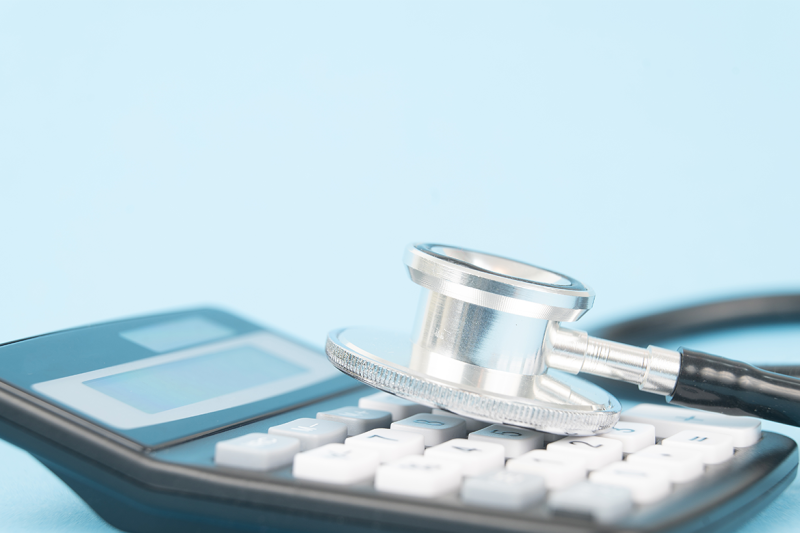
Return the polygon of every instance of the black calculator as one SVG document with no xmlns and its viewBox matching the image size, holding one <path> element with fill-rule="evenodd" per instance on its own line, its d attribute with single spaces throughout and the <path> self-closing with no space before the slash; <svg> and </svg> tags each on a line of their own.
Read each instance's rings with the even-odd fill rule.
<svg viewBox="0 0 800 533">
<path fill-rule="evenodd" d="M 222 531 L 470 532 L 731 531 L 765 506 L 794 480 L 799 459 L 793 439 L 761 430 L 760 421 L 653 404 L 642 404 L 623 412 L 619 423 L 605 435 L 585 437 L 557 435 L 465 418 L 376 391 L 337 372 L 321 351 L 218 309 L 199 309 L 93 325 L 0 345 L 0 437 L 30 453 L 56 474 L 109 523 L 127 532 Z"/>
</svg>

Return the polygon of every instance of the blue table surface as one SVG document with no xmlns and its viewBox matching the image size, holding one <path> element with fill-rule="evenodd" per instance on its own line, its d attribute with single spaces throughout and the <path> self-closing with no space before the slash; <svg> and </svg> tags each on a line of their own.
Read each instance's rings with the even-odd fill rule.
<svg viewBox="0 0 800 533">
<path fill-rule="evenodd" d="M 321 347 L 329 329 L 356 323 L 410 331 L 418 293 L 401 266 L 404 245 L 417 240 L 451 243 L 513 257 L 570 274 L 597 290 L 595 306 L 577 326 L 586 329 L 643 313 L 714 298 L 800 289 L 798 198 L 800 194 L 800 3 L 787 1 L 397 2 L 330 1 L 326 2 L 45 2 L 4 0 L 0 6 L 0 342 L 93 322 L 205 304 L 220 305 Z M 57 479 L 24 452 L 0 442 L 0 531 L 86 532 L 111 529 Z M 686 339 L 688 346 L 758 363 L 796 361 L 799 327 L 787 326 Z M 740 531 L 794 531 L 800 518 L 800 485 L 796 482 Z M 765 428 L 799 438 L 798 429 L 766 424 Z"/>
</svg>

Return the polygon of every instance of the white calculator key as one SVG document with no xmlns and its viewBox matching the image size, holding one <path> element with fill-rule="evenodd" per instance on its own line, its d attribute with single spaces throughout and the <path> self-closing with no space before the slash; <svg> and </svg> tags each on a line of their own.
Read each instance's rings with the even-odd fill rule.
<svg viewBox="0 0 800 533">
<path fill-rule="evenodd" d="M 561 489 L 585 480 L 587 471 L 585 463 L 581 458 L 573 454 L 566 454 L 543 450 L 534 450 L 514 459 L 509 460 L 506 466 L 506 470 L 514 472 L 521 472 L 540 476 L 544 479 L 547 489 Z"/>
<path fill-rule="evenodd" d="M 560 514 L 575 515 L 583 517 L 588 516 L 601 523 L 612 523 L 627 515 L 632 510 L 632 502 L 630 491 L 624 487 L 604 486 L 588 483 L 581 483 L 566 489 L 551 492 L 548 499 L 548 506 L 551 510 Z"/>
<path fill-rule="evenodd" d="M 367 450 L 361 450 L 338 443 L 334 443 L 297 454 L 294 458 L 292 475 L 296 478 L 336 484 L 350 484 L 367 480 L 372 478 L 379 464 L 379 455 L 375 452 Z"/>
<path fill-rule="evenodd" d="M 520 510 L 531 506 L 544 498 L 546 491 L 545 483 L 542 477 L 521 472 L 513 472 L 505 470 L 501 470 L 494 473 L 477 477 L 466 477 L 461 487 L 461 500 L 471 505 L 513 510 Z"/>
<path fill-rule="evenodd" d="M 296 438 L 300 440 L 301 452 L 331 443 L 343 443 L 347 434 L 347 426 L 340 422 L 307 418 L 301 418 L 285 424 L 271 427 L 268 431 L 270 435 L 279 435 Z"/>
<path fill-rule="evenodd" d="M 487 442 L 463 439 L 453 439 L 442 444 L 426 449 L 424 456 L 460 463 L 464 476 L 477 476 L 503 469 L 505 462 L 505 451 L 502 445 Z"/>
<path fill-rule="evenodd" d="M 386 411 L 391 413 L 393 421 L 400 420 L 419 413 L 425 413 L 430 412 L 430 408 L 409 401 L 384 392 L 379 392 L 359 399 L 358 406 L 362 408 Z"/>
<path fill-rule="evenodd" d="M 462 438 L 466 436 L 465 423 L 463 419 L 459 417 L 428 414 L 417 414 L 391 424 L 391 429 L 402 431 L 416 432 L 422 435 L 426 446 L 434 446 L 455 438 Z"/>
<path fill-rule="evenodd" d="M 702 457 L 702 461 L 706 464 L 716 464 L 721 463 L 729 459 L 733 456 L 733 439 L 729 435 L 704 431 L 692 430 L 687 430 L 676 434 L 671 437 L 665 439 L 660 443 L 665 447 L 671 447 L 699 452 Z"/>
<path fill-rule="evenodd" d="M 655 427 L 650 424 L 646 424 L 620 421 L 609 431 L 602 434 L 602 437 L 618 440 L 623 444 L 623 453 L 633 453 L 655 444 Z"/>
<path fill-rule="evenodd" d="M 434 408 L 431 412 L 432 414 L 449 416 L 457 416 L 465 421 L 466 427 L 466 432 L 469 433 L 482 429 L 490 425 L 490 422 L 485 422 L 455 414 L 449 412 L 441 409 Z"/>
<path fill-rule="evenodd" d="M 648 404 L 640 404 L 622 413 L 621 420 L 625 421 L 651 424 L 656 427 L 656 436 L 660 438 L 666 438 L 685 430 L 693 429 L 699 431 L 707 431 L 726 434 L 733 438 L 733 445 L 740 448 L 750 446 L 758 442 L 761 436 L 761 421 L 755 418 L 747 417 L 737 417 L 704 411 L 672 406 Z"/>
<path fill-rule="evenodd" d="M 252 433 L 237 438 L 221 441 L 216 444 L 214 460 L 217 465 L 254 470 L 268 470 L 285 466 L 292 463 L 293 458 L 300 450 L 300 441 L 296 438 L 260 433 Z"/>
<path fill-rule="evenodd" d="M 666 469 L 643 464 L 625 462 L 619 461 L 589 474 L 589 482 L 600 485 L 620 486 L 630 490 L 632 500 L 636 503 L 641 504 L 651 503 L 664 498 L 670 493 L 671 483 Z"/>
<path fill-rule="evenodd" d="M 394 462 L 379 466 L 375 475 L 375 489 L 379 491 L 419 497 L 436 497 L 457 490 L 461 482 L 462 476 L 460 464 L 417 455 L 405 457 Z"/>
<path fill-rule="evenodd" d="M 392 416 L 390 412 L 356 407 L 344 407 L 330 411 L 317 413 L 317 419 L 326 420 L 332 420 L 344 423 L 348 429 L 348 436 L 357 435 L 378 428 L 388 428 L 392 420 Z"/>
<path fill-rule="evenodd" d="M 704 467 L 700 453 L 686 449 L 665 447 L 661 445 L 653 445 L 633 454 L 627 455 L 626 461 L 636 464 L 640 463 L 667 469 L 670 480 L 674 483 L 681 483 L 695 479 L 703 474 Z"/>
<path fill-rule="evenodd" d="M 595 470 L 622 459 L 623 447 L 622 443 L 618 440 L 601 437 L 591 436 L 585 437 L 568 437 L 547 445 L 547 450 L 555 452 L 571 454 L 584 460 L 587 470 Z"/>
<path fill-rule="evenodd" d="M 345 445 L 361 449 L 366 449 L 378 453 L 381 464 L 394 461 L 408 455 L 421 455 L 424 450 L 424 437 L 418 433 L 406 432 L 388 429 L 376 429 L 363 434 L 347 438 L 345 441 Z"/>
<path fill-rule="evenodd" d="M 542 433 L 532 430 L 496 424 L 469 434 L 469 439 L 500 444 L 504 447 L 507 458 L 514 458 L 534 449 L 542 448 L 544 445 L 544 437 Z"/>
</svg>

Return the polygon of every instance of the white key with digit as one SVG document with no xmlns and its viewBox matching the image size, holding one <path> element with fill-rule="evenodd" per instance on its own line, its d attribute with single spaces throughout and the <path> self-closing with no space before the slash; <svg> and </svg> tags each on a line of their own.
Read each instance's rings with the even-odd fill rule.
<svg viewBox="0 0 800 533">
<path fill-rule="evenodd" d="M 350 484 L 371 479 L 379 465 L 379 454 L 369 450 L 361 450 L 338 443 L 334 443 L 297 454 L 294 458 L 292 475 L 296 478 L 335 484 Z"/>
<path fill-rule="evenodd" d="M 544 444 L 544 435 L 537 431 L 510 426 L 495 424 L 475 432 L 469 434 L 469 440 L 477 440 L 499 444 L 504 447 L 507 458 L 515 458 L 534 449 L 542 448 Z"/>
<path fill-rule="evenodd" d="M 345 445 L 378 453 L 380 462 L 385 463 L 397 460 L 408 455 L 421 455 L 424 451 L 424 439 L 422 434 L 381 428 L 356 436 L 350 437 L 345 440 Z"/>
<path fill-rule="evenodd" d="M 585 480 L 587 471 L 585 461 L 574 454 L 566 454 L 545 450 L 533 450 L 517 458 L 509 460 L 506 465 L 506 469 L 513 472 L 521 472 L 540 476 L 544 479 L 547 489 L 562 489 Z"/>
<path fill-rule="evenodd" d="M 705 464 L 716 464 L 724 462 L 733 457 L 733 438 L 725 434 L 694 430 L 683 431 L 661 441 L 662 446 L 670 448 L 671 447 L 699 452 Z"/>
<path fill-rule="evenodd" d="M 359 399 L 358 406 L 362 408 L 384 411 L 391 413 L 393 421 L 401 420 L 419 413 L 426 413 L 430 412 L 430 408 L 415 403 L 384 392 L 379 392 Z"/>
<path fill-rule="evenodd" d="M 479 476 L 503 469 L 505 462 L 505 451 L 503 446 L 494 443 L 463 439 L 453 439 L 442 444 L 426 449 L 424 454 L 425 456 L 458 463 L 461 465 L 463 476 Z"/>
<path fill-rule="evenodd" d="M 568 437 L 552 443 L 548 444 L 547 449 L 549 451 L 571 454 L 582 459 L 585 463 L 588 470 L 595 470 L 614 462 L 622 460 L 623 444 L 618 440 L 601 437 L 591 436 L 585 437 Z"/>
<path fill-rule="evenodd" d="M 260 433 L 251 433 L 237 438 L 221 441 L 216 444 L 214 460 L 218 465 L 251 470 L 268 470 L 278 468 L 292 463 L 294 455 L 300 451 L 300 441 L 296 438 Z"/>
<path fill-rule="evenodd" d="M 463 419 L 459 417 L 428 414 L 417 414 L 391 424 L 391 429 L 402 431 L 415 432 L 421 434 L 424 438 L 425 446 L 434 446 L 455 438 L 462 438 L 466 436 L 465 423 Z"/>
<path fill-rule="evenodd" d="M 405 457 L 397 461 L 379 466 L 375 475 L 375 489 L 379 491 L 418 497 L 437 497 L 457 490 L 461 483 L 462 477 L 461 466 L 457 463 L 439 460 L 434 458 L 414 455 Z"/>
<path fill-rule="evenodd" d="M 347 435 L 347 427 L 344 423 L 333 421 L 308 418 L 301 418 L 294 421 L 269 428 L 268 433 L 271 435 L 279 435 L 296 438 L 300 441 L 300 451 L 304 451 L 325 445 L 331 443 L 343 443 Z"/>
<path fill-rule="evenodd" d="M 758 442 L 761 437 L 761 421 L 757 418 L 732 416 L 680 407 L 649 404 L 640 404 L 622 412 L 621 417 L 622 421 L 650 424 L 654 425 L 656 429 L 656 436 L 660 438 L 668 438 L 675 434 L 686 430 L 705 431 L 729 435 L 733 440 L 733 446 L 741 448 L 750 446 Z"/>
<path fill-rule="evenodd" d="M 641 464 L 619 461 L 589 474 L 589 481 L 595 484 L 625 487 L 630 490 L 632 500 L 636 503 L 641 504 L 652 503 L 664 498 L 670 493 L 671 485 L 668 472 L 664 468 Z"/>
<path fill-rule="evenodd" d="M 644 464 L 664 468 L 668 471 L 670 479 L 673 483 L 681 483 L 693 480 L 702 475 L 704 471 L 704 466 L 701 454 L 695 451 L 673 447 L 671 448 L 660 445 L 654 445 L 627 456 L 626 460 L 631 463 L 638 464 Z"/>
<path fill-rule="evenodd" d="M 491 425 L 489 422 L 485 422 L 455 414 L 441 409 L 434 408 L 431 412 L 436 415 L 457 416 L 465 421 L 467 434 L 476 431 L 477 431 Z"/>
<path fill-rule="evenodd" d="M 655 428 L 652 424 L 647 424 L 619 421 L 612 429 L 607 432 L 602 434 L 602 437 L 618 440 L 623 444 L 623 453 L 633 453 L 655 444 Z"/>
<path fill-rule="evenodd" d="M 373 429 L 382 428 L 389 428 L 392 418 L 390 412 L 356 407 L 343 407 L 334 410 L 317 413 L 316 418 L 322 420 L 331 420 L 343 423 L 348 427 L 348 436 L 357 435 Z"/>
</svg>

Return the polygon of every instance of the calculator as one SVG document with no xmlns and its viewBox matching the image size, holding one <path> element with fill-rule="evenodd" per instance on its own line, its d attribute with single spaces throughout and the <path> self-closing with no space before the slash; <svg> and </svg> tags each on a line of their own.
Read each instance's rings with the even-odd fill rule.
<svg viewBox="0 0 800 533">
<path fill-rule="evenodd" d="M 0 346 L 0 437 L 32 454 L 85 500 L 98 515 L 116 527 L 129 532 L 219 531 L 434 532 L 676 532 L 732 530 L 775 498 L 795 478 L 799 456 L 793 439 L 761 430 L 758 419 L 727 416 L 665 405 L 641 404 L 623 412 L 615 427 L 600 436 L 557 435 L 465 418 L 371 389 L 338 372 L 318 349 L 218 309 L 197 309 L 100 324 L 21 340 Z"/>
</svg>

